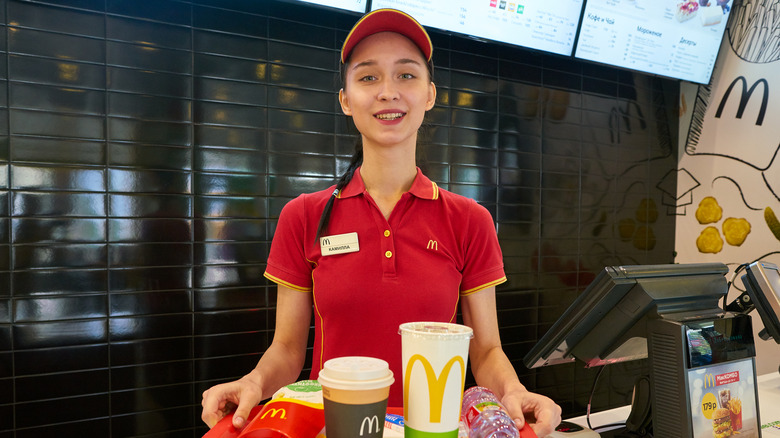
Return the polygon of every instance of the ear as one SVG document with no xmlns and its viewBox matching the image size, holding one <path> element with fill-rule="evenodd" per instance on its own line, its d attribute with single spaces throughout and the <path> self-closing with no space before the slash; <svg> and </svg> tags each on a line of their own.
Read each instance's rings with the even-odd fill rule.
<svg viewBox="0 0 780 438">
<path fill-rule="evenodd" d="M 352 116 L 352 113 L 350 105 L 343 88 L 339 90 L 339 100 L 342 110 L 343 113 L 348 116 Z"/>
<path fill-rule="evenodd" d="M 437 92 L 435 84 L 432 82 L 429 83 L 428 92 L 428 99 L 426 102 L 426 111 L 432 109 L 435 104 L 436 100 Z"/>
</svg>

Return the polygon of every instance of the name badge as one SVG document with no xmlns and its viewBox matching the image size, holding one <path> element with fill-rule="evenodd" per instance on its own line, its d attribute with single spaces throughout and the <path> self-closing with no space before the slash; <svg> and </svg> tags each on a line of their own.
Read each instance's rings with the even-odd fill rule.
<svg viewBox="0 0 780 438">
<path fill-rule="evenodd" d="M 359 251 L 358 234 L 356 232 L 337 235 L 320 237 L 321 253 L 323 256 L 348 253 Z"/>
</svg>

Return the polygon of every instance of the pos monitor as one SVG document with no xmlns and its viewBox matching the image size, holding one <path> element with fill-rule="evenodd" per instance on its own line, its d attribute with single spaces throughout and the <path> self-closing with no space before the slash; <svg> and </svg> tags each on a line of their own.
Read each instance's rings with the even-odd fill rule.
<svg viewBox="0 0 780 438">
<path fill-rule="evenodd" d="M 742 278 L 750 303 L 757 311 L 764 325 L 764 329 L 759 332 L 759 336 L 765 340 L 773 338 L 776 343 L 780 344 L 780 298 L 780 272 L 777 265 L 771 263 L 758 261 L 750 264 Z M 746 301 L 743 293 L 742 301 Z"/>
<path fill-rule="evenodd" d="M 755 351 L 750 317 L 740 313 L 725 312 L 718 304 L 728 293 L 727 267 L 719 263 L 626 266 L 605 267 L 524 358 L 524 363 L 531 368 L 580 360 L 589 367 L 645 358 L 649 359 L 649 392 L 645 406 L 637 406 L 640 401 L 635 393 L 634 407 L 626 429 L 636 437 L 649 431 L 645 423 L 631 424 L 635 410 L 646 411 L 649 402 L 652 436 L 690 438 L 711 434 L 719 437 L 738 432 L 744 437 L 760 437 L 757 394 L 755 380 Z"/>
</svg>

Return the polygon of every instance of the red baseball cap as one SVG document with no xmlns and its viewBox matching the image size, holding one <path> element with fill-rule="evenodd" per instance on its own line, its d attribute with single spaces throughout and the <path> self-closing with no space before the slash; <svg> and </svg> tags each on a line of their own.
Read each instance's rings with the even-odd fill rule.
<svg viewBox="0 0 780 438">
<path fill-rule="evenodd" d="M 364 15 L 353 27 L 344 42 L 341 52 L 341 62 L 345 63 L 355 46 L 366 37 L 381 32 L 393 32 L 398 33 L 408 38 L 418 46 L 427 62 L 431 60 L 433 48 L 430 38 L 422 25 L 409 15 L 401 11 L 393 9 L 378 9 Z"/>
</svg>

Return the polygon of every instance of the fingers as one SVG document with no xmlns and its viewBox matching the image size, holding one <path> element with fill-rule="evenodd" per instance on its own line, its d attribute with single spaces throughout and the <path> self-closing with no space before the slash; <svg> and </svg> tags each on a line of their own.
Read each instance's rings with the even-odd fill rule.
<svg viewBox="0 0 780 438">
<path fill-rule="evenodd" d="M 552 433 L 553 431 L 554 433 L 554 428 L 539 424 L 531 424 L 530 426 L 538 438 L 542 438 L 546 437 Z"/>
<path fill-rule="evenodd" d="M 212 428 L 223 418 L 228 414 L 232 412 L 236 409 L 236 404 L 230 401 L 226 400 L 225 395 L 214 387 L 203 392 L 201 405 L 203 406 L 201 417 L 202 421 L 210 428 Z"/>
<path fill-rule="evenodd" d="M 237 406 L 234 405 L 235 413 L 234 411 L 232 422 L 233 426 L 237 429 L 241 429 L 246 425 L 252 410 L 262 399 L 262 393 L 258 387 L 249 383 L 248 381 L 244 381 L 239 391 L 240 395 L 237 399 Z"/>
<path fill-rule="evenodd" d="M 218 423 L 219 419 L 216 415 L 207 415 L 203 413 L 201 418 L 204 422 L 210 429 L 212 428 Z"/>
<path fill-rule="evenodd" d="M 224 416 L 218 406 L 218 398 L 209 396 L 209 390 L 205 390 L 202 395 L 202 410 L 201 419 L 209 428 L 213 428 L 222 417 Z"/>
<path fill-rule="evenodd" d="M 523 404 L 522 399 L 515 396 L 507 396 L 501 401 L 504 406 L 512 418 L 517 428 L 520 429 L 524 426 L 526 422 L 523 416 Z"/>
<path fill-rule="evenodd" d="M 202 421 L 210 428 L 213 428 L 219 421 L 219 420 L 223 417 L 219 415 L 212 412 L 209 412 L 203 411 L 201 417 Z"/>
<path fill-rule="evenodd" d="M 544 437 L 554 432 L 555 429 L 561 421 L 561 408 L 556 404 L 551 401 L 548 403 L 544 403 L 538 407 L 535 413 L 536 422 L 530 425 L 538 437 Z"/>
<path fill-rule="evenodd" d="M 542 395 L 528 392 L 524 392 L 504 398 L 505 405 L 509 411 L 513 413 L 515 423 L 519 430 L 527 424 L 533 430 L 537 437 L 542 438 L 552 433 L 561 420 L 561 408 L 550 399 Z"/>
<path fill-rule="evenodd" d="M 555 431 L 555 428 L 559 422 L 553 425 L 545 423 L 539 423 L 529 424 L 529 425 L 538 438 L 543 438 L 551 434 Z"/>
<path fill-rule="evenodd" d="M 240 429 L 244 427 L 252 409 L 256 404 L 249 401 L 247 396 L 241 400 L 233 415 L 232 424 L 236 429 Z"/>
</svg>

